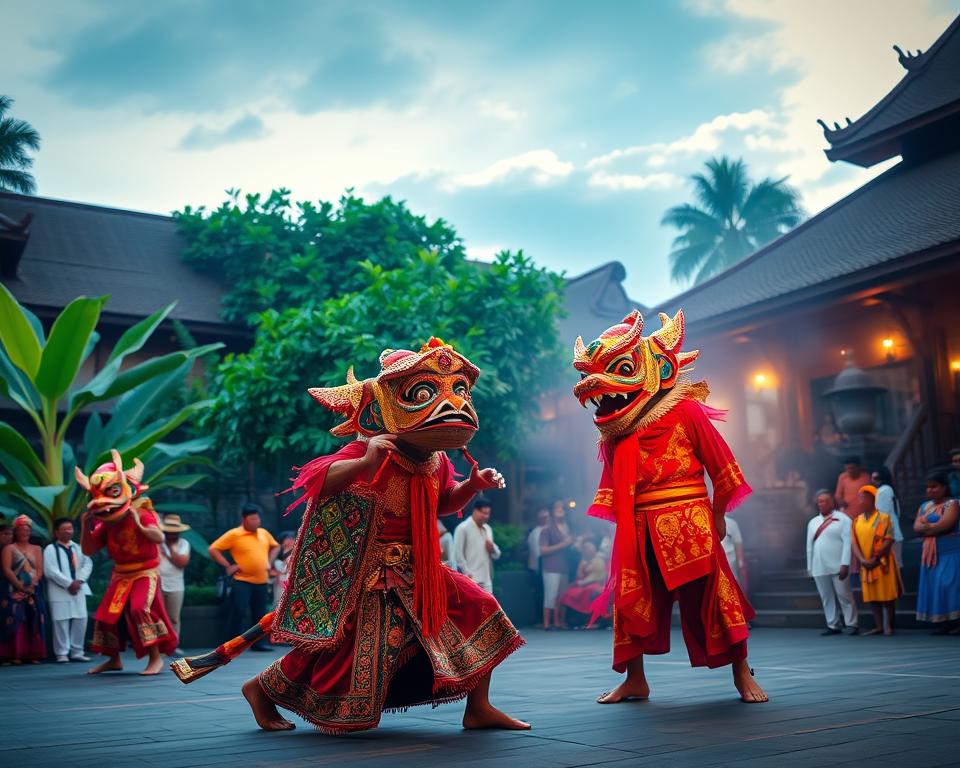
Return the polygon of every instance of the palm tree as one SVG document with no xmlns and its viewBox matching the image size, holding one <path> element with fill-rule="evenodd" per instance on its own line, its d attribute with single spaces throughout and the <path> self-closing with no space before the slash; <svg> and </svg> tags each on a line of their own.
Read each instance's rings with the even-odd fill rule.
<svg viewBox="0 0 960 768">
<path fill-rule="evenodd" d="M 797 191 L 786 185 L 786 178 L 775 180 L 767 178 L 754 185 L 749 179 L 746 165 L 742 159 L 733 161 L 725 156 L 706 161 L 707 173 L 691 176 L 696 204 L 686 204 L 669 208 L 660 224 L 676 227 L 682 233 L 674 239 L 670 254 L 671 276 L 674 281 L 687 281 L 692 278 L 698 283 L 728 268 L 759 248 L 800 223 L 804 216 Z"/>
<path fill-rule="evenodd" d="M 36 189 L 34 176 L 26 171 L 33 165 L 33 160 L 27 153 L 27 149 L 39 150 L 41 140 L 37 131 L 27 122 L 6 116 L 13 103 L 13 98 L 0 95 L 0 190 L 9 190 L 31 195 Z"/>
</svg>

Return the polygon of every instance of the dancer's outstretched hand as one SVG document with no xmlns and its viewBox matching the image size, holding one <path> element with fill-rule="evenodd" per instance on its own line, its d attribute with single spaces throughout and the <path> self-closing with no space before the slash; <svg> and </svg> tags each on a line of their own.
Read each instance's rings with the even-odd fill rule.
<svg viewBox="0 0 960 768">
<path fill-rule="evenodd" d="M 472 468 L 469 480 L 472 488 L 479 491 L 492 488 L 503 489 L 506 487 L 505 480 L 498 470 L 491 468 L 480 469 L 476 463 Z"/>
<path fill-rule="evenodd" d="M 387 455 L 397 449 L 396 443 L 397 435 L 386 433 L 373 436 L 368 441 L 364 458 L 364 464 L 375 471 L 380 467 Z"/>
</svg>

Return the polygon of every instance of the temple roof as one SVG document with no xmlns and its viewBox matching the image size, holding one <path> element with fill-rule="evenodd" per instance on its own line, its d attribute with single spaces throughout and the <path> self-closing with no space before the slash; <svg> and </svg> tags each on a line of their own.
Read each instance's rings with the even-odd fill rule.
<svg viewBox="0 0 960 768">
<path fill-rule="evenodd" d="M 646 314 L 646 308 L 629 297 L 622 284 L 627 272 L 619 261 L 611 261 L 582 274 L 568 279 L 565 289 L 565 307 L 567 315 L 559 320 L 561 337 L 565 342 L 581 335 L 585 338 L 594 338 L 608 327 L 620 321 L 635 308 Z"/>
<path fill-rule="evenodd" d="M 825 137 L 832 147 L 825 152 L 830 160 L 844 160 L 866 167 L 888 158 L 903 154 L 904 138 L 934 124 L 949 120 L 952 134 L 960 117 L 960 15 L 926 52 L 906 53 L 894 45 L 901 63 L 907 71 L 899 83 L 880 101 L 860 118 L 841 127 L 835 122 L 832 130 L 821 120 Z"/>
<path fill-rule="evenodd" d="M 13 222 L 21 222 L 30 215 L 27 241 L 15 270 L 16 276 L 3 274 L 3 283 L 20 302 L 35 311 L 60 310 L 79 295 L 96 296 L 110 294 L 103 314 L 140 318 L 176 300 L 177 305 L 170 317 L 186 322 L 226 327 L 219 314 L 224 287 L 209 277 L 198 273 L 180 260 L 183 245 L 172 217 L 130 211 L 11 193 L 0 192 L 0 215 Z"/>
<path fill-rule="evenodd" d="M 672 313 L 683 307 L 689 325 L 697 325 L 702 333 L 741 325 L 772 311 L 778 311 L 835 292 L 844 296 L 875 281 L 915 271 L 922 262 L 959 258 L 960 246 L 960 150 L 921 164 L 898 164 L 875 179 L 719 275 L 678 295 L 655 309 Z"/>
</svg>

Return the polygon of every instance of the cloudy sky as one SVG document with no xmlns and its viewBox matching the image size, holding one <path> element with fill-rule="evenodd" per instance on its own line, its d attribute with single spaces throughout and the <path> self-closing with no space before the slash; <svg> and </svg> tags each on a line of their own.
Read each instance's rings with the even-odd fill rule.
<svg viewBox="0 0 960 768">
<path fill-rule="evenodd" d="M 16 99 L 14 114 L 33 123 L 44 139 L 35 170 L 40 195 L 156 212 L 222 201 L 226 187 L 260 192 L 285 185 L 300 199 L 332 199 L 350 187 L 371 198 L 387 194 L 407 200 L 413 211 L 453 222 L 473 255 L 484 259 L 502 248 L 523 249 L 540 263 L 573 275 L 615 258 L 627 265 L 629 293 L 649 305 L 681 290 L 669 280 L 667 256 L 673 232 L 658 225 L 663 210 L 688 198 L 687 178 L 712 154 L 743 156 L 756 176 L 789 176 L 813 214 L 880 171 L 832 165 L 823 157 L 824 140 L 815 118 L 840 121 L 863 113 L 904 75 L 890 45 L 926 49 L 960 11 L 960 0 L 635 0 L 631 2 L 385 0 L 374 2 L 164 0 L 154 3 L 0 0 L 6 30 L 0 52 L 0 91 Z"/>
</svg>

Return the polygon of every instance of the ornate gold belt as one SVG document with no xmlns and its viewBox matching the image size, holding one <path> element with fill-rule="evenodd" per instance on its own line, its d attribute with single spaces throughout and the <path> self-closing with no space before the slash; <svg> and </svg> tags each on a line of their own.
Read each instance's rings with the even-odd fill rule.
<svg viewBox="0 0 960 768">
<path fill-rule="evenodd" d="M 398 543 L 384 543 L 378 546 L 379 551 L 379 555 L 378 559 L 381 559 L 384 565 L 391 566 L 399 566 L 410 565 L 412 562 L 412 546 L 408 544 Z"/>
<path fill-rule="evenodd" d="M 706 484 L 701 483 L 690 483 L 654 489 L 640 493 L 635 496 L 635 509 L 645 509 L 683 501 L 692 501 L 708 498 Z"/>
</svg>

